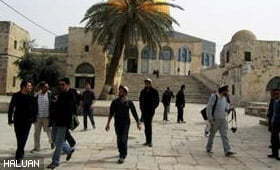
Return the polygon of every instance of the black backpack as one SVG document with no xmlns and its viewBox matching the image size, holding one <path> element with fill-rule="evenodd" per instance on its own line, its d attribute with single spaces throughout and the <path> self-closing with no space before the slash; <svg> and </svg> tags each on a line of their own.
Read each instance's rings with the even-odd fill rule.
<svg viewBox="0 0 280 170">
<path fill-rule="evenodd" d="M 202 112 L 200 112 L 202 116 L 205 121 L 208 120 L 207 113 L 207 107 L 206 107 L 202 110 L 200 111 Z M 218 99 L 218 96 L 216 95 L 214 96 L 216 97 L 214 105 L 212 109 L 212 115 L 214 119 L 214 114 L 216 107 Z"/>
</svg>

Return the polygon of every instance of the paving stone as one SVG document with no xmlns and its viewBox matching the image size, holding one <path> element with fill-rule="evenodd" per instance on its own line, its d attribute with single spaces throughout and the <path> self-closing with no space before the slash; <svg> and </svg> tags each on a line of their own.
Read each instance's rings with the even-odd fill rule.
<svg viewBox="0 0 280 170">
<path fill-rule="evenodd" d="M 219 133 L 216 136 L 213 149 L 214 153 L 210 155 L 205 152 L 205 146 L 207 139 L 203 133 L 205 124 L 199 112 L 205 105 L 187 104 L 186 109 L 185 117 L 187 124 L 176 124 L 176 109 L 173 104 L 171 108 L 172 113 L 169 116 L 170 120 L 167 124 L 162 122 L 162 106 L 157 111 L 153 125 L 153 148 L 145 147 L 141 144 L 145 141 L 144 131 L 138 131 L 134 120 L 132 120 L 129 137 L 128 146 L 128 156 L 124 164 L 121 165 L 117 164 L 118 156 L 118 151 L 116 145 L 116 139 L 113 122 L 111 126 L 111 131 L 107 132 L 104 130 L 107 119 L 106 117 L 95 117 L 97 129 L 93 130 L 83 131 L 82 125 L 77 130 L 73 132 L 73 136 L 77 139 L 76 151 L 73 155 L 72 159 L 68 162 L 65 161 L 65 154 L 61 158 L 62 162 L 59 170 L 155 170 L 280 170 L 280 162 L 272 159 L 268 159 L 267 156 L 270 152 L 268 148 L 270 141 L 270 135 L 267 128 L 258 124 L 260 119 L 244 115 L 244 109 L 237 109 L 238 117 L 238 131 L 234 134 L 229 131 L 229 137 L 232 149 L 238 153 L 234 158 L 227 158 L 224 156 L 222 144 Z M 13 157 L 16 147 L 16 142 L 13 127 L 7 126 L 7 115 L 1 113 L 0 118 L 0 132 L 1 136 L 0 149 L 0 158 Z M 33 128 L 32 128 L 26 148 L 26 157 L 40 157 L 44 158 L 45 166 L 51 162 L 52 150 L 50 150 L 46 135 L 43 131 L 41 138 L 41 142 L 42 150 L 35 154 L 29 152 L 33 147 Z M 136 103 L 137 108 L 139 103 Z M 80 121 L 82 122 L 82 116 Z"/>
</svg>

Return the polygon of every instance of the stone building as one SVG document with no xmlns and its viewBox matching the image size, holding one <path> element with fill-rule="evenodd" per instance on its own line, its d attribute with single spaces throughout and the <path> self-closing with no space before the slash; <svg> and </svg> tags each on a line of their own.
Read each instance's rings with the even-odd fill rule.
<svg viewBox="0 0 280 170">
<path fill-rule="evenodd" d="M 17 25 L 11 22 L 4 21 L 0 21 L 0 94 L 8 93 L 12 93 L 17 91 L 19 87 L 20 81 L 17 77 L 18 69 L 14 62 L 23 56 L 24 52 L 24 47 L 26 46 L 26 42 L 30 41 L 30 37 L 29 32 Z"/>
<path fill-rule="evenodd" d="M 120 69 L 116 81 L 120 83 L 123 73 L 151 74 L 155 71 L 158 70 L 161 75 L 186 75 L 189 73 L 198 73 L 205 68 L 211 67 L 215 65 L 215 43 L 188 35 L 174 31 L 169 33 L 169 42 L 162 45 L 164 47 L 160 50 L 154 50 L 150 49 L 140 42 L 137 47 L 132 47 L 125 50 L 123 56 L 124 56 L 120 66 L 124 69 Z M 67 65 L 66 70 L 67 75 L 70 77 L 73 84 L 77 88 L 83 88 L 86 81 L 91 81 L 97 92 L 98 95 L 102 89 L 105 79 L 105 72 L 107 60 L 110 55 L 110 50 L 104 54 L 101 47 L 95 44 L 92 44 L 91 33 L 85 33 L 84 28 L 78 27 L 69 27 L 69 34 L 56 37 L 55 42 L 55 49 L 66 50 L 67 55 L 66 60 Z"/>
<path fill-rule="evenodd" d="M 210 79 L 215 82 L 222 84 L 227 84 L 230 86 L 231 94 L 237 99 L 241 102 L 258 101 L 260 102 L 268 100 L 269 94 L 266 89 L 269 83 L 276 79 L 280 76 L 280 41 L 269 41 L 257 40 L 257 37 L 250 31 L 246 30 L 242 30 L 234 34 L 230 42 L 226 44 L 221 52 L 220 62 L 221 64 L 219 68 L 205 69 L 202 74 Z"/>
</svg>

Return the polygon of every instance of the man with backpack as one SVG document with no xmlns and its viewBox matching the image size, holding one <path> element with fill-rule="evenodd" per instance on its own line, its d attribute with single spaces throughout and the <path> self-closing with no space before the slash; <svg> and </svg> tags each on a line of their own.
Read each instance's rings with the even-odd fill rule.
<svg viewBox="0 0 280 170">
<path fill-rule="evenodd" d="M 208 140 L 207 147 L 206 145 L 206 150 L 208 153 L 212 153 L 212 147 L 216 132 L 219 131 L 223 143 L 224 151 L 226 157 L 229 157 L 235 154 L 235 153 L 231 151 L 231 146 L 230 148 L 229 140 L 227 135 L 228 127 L 227 116 L 230 109 L 228 99 L 227 101 L 229 89 L 228 91 L 228 86 L 224 86 L 220 88 L 219 87 L 218 93 L 212 95 L 209 100 L 207 107 L 207 115 L 210 125 L 210 134 Z"/>
</svg>

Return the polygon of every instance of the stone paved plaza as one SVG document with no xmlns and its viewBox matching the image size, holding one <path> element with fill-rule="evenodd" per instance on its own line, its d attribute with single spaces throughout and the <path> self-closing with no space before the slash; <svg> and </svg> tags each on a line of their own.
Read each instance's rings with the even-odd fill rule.
<svg viewBox="0 0 280 170">
<path fill-rule="evenodd" d="M 165 125 L 162 121 L 162 106 L 158 109 L 154 121 L 153 138 L 154 148 L 149 148 L 142 146 L 144 139 L 144 134 L 143 130 L 139 132 L 136 128 L 134 119 L 130 129 L 128 157 L 125 163 L 121 165 L 117 164 L 117 157 L 116 138 L 114 132 L 113 124 L 110 132 L 106 133 L 104 129 L 107 117 L 95 117 L 97 129 L 83 132 L 81 126 L 73 134 L 78 142 L 75 152 L 70 162 L 65 163 L 65 155 L 61 157 L 61 166 L 56 169 L 65 170 L 106 170 L 129 169 L 134 170 L 138 169 L 163 170 L 248 170 L 259 170 L 280 169 L 280 162 L 267 158 L 269 141 L 269 135 L 267 128 L 258 124 L 259 119 L 254 117 L 244 116 L 244 109 L 238 109 L 238 132 L 234 134 L 230 132 L 229 137 L 234 151 L 238 153 L 235 157 L 231 158 L 224 157 L 221 141 L 219 137 L 216 138 L 214 146 L 214 155 L 209 155 L 204 151 L 206 140 L 203 133 L 204 125 L 199 112 L 205 105 L 187 104 L 185 115 L 187 124 L 176 124 L 175 106 L 172 106 L 170 117 L 170 122 Z M 3 113 L 0 117 L 0 131 L 1 135 L 0 146 L 0 157 L 9 157 L 13 156 L 16 146 L 16 142 L 13 129 L 7 125 L 7 118 Z M 42 151 L 35 154 L 30 154 L 33 144 L 33 128 L 26 148 L 26 157 L 43 157 L 45 160 L 45 166 L 50 163 L 52 153 L 47 142 L 47 138 L 45 133 L 42 134 Z"/>
</svg>

